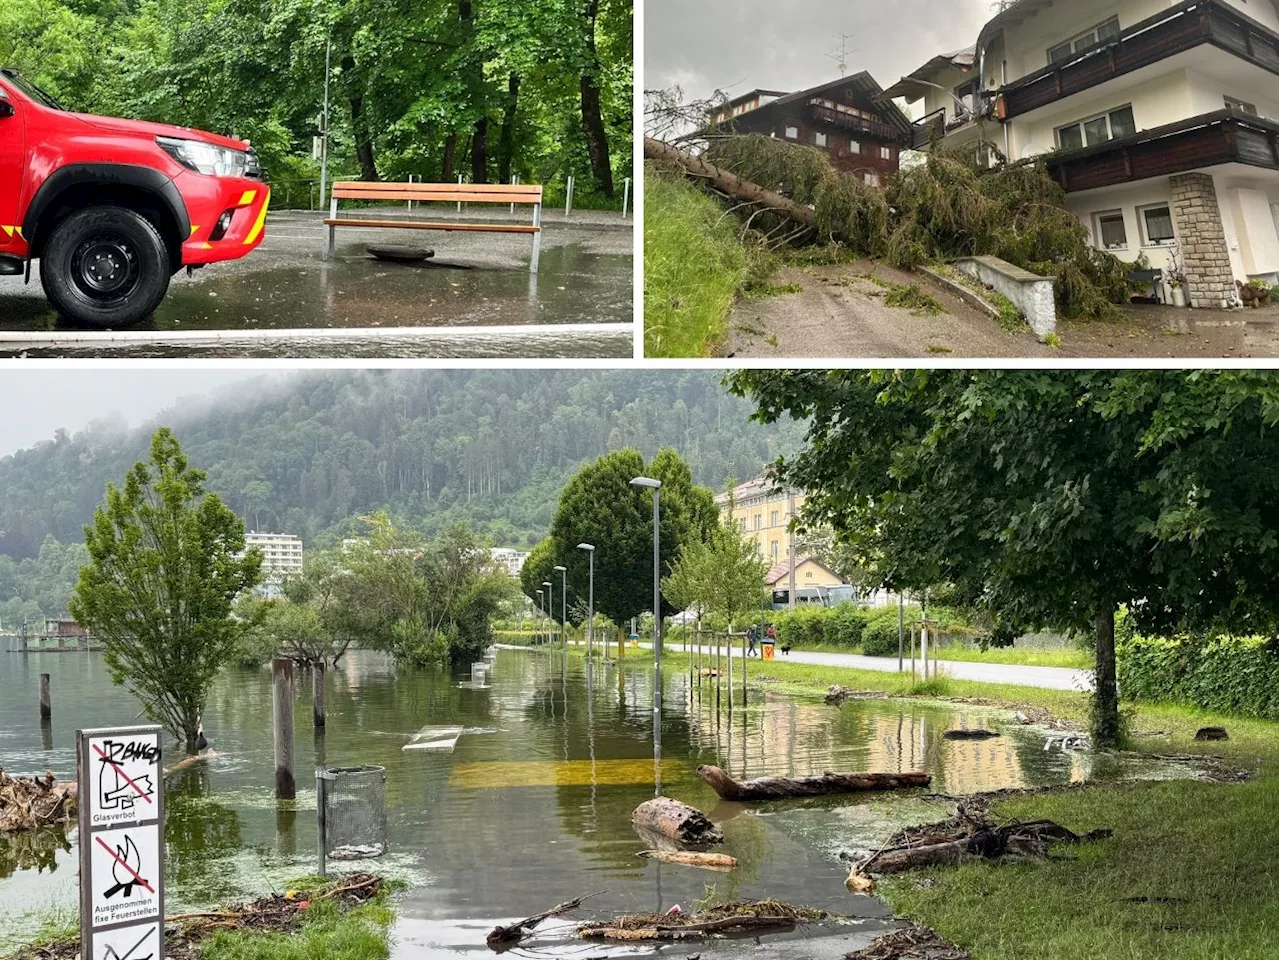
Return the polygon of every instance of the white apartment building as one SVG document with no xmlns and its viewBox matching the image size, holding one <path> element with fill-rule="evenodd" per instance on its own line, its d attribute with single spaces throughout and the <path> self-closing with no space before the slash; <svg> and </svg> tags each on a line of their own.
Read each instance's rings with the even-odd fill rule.
<svg viewBox="0 0 1280 960">
<path fill-rule="evenodd" d="M 300 538 L 290 534 L 250 532 L 245 533 L 246 548 L 257 547 L 263 555 L 262 571 L 267 584 L 279 584 L 288 577 L 301 575 L 303 567 L 303 547 Z"/>
<path fill-rule="evenodd" d="M 519 577 L 522 568 L 529 555 L 529 551 L 521 551 L 513 548 L 499 547 L 490 548 L 490 558 L 494 566 L 502 568 L 513 577 Z"/>
<path fill-rule="evenodd" d="M 950 146 L 981 139 L 993 143 L 1011 162 L 1040 156 L 1067 192 L 1067 205 L 1089 231 L 1095 245 L 1131 263 L 1144 254 L 1152 268 L 1181 271 L 1191 306 L 1218 307 L 1236 300 L 1236 282 L 1259 278 L 1275 282 L 1280 268 L 1280 215 L 1277 211 L 1278 0 L 1015 0 L 983 26 L 974 46 L 935 57 L 883 94 L 924 106 L 913 142 L 918 149 L 934 140 Z"/>
</svg>

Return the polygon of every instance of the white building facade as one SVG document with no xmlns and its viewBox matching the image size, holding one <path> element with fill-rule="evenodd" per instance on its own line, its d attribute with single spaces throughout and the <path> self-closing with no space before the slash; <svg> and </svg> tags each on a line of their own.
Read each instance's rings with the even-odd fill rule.
<svg viewBox="0 0 1280 960">
<path fill-rule="evenodd" d="M 1182 278 L 1191 306 L 1220 307 L 1236 302 L 1236 283 L 1260 278 L 1275 283 L 1280 272 L 1280 215 L 1277 208 L 1278 14 L 1275 0 L 1016 0 L 984 26 L 974 47 L 935 58 L 884 93 L 924 105 L 915 145 L 988 140 L 1012 162 L 1041 156 L 1067 193 L 1067 205 L 1088 231 L 1095 245 L 1130 263 L 1144 256 L 1151 267 Z"/>
<path fill-rule="evenodd" d="M 246 548 L 257 548 L 263 556 L 262 570 L 266 583 L 280 584 L 289 577 L 301 575 L 303 568 L 303 547 L 300 538 L 290 534 L 247 532 L 245 536 Z"/>
<path fill-rule="evenodd" d="M 502 568 L 510 575 L 518 578 L 525 562 L 529 556 L 529 552 L 505 547 L 495 547 L 490 549 L 490 558 L 494 566 Z"/>
</svg>

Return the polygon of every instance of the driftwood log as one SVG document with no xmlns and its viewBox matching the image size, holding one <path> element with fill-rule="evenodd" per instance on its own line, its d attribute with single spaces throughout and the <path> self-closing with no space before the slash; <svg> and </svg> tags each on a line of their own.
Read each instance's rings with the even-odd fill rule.
<svg viewBox="0 0 1280 960">
<path fill-rule="evenodd" d="M 943 732 L 943 738 L 947 740 L 957 741 L 970 740 L 983 740 L 1000 736 L 999 732 L 983 729 L 956 729 Z"/>
<path fill-rule="evenodd" d="M 658 797 L 643 803 L 633 811 L 632 820 L 634 824 L 687 844 L 700 844 L 723 843 L 723 832 L 698 810 L 677 800 L 665 797 Z"/>
<path fill-rule="evenodd" d="M 487 944 L 493 946 L 520 941 L 529 930 L 546 919 L 566 913 L 578 908 L 585 900 L 601 894 L 597 892 L 562 903 L 542 912 L 523 919 L 513 924 L 495 927 L 486 937 Z"/>
<path fill-rule="evenodd" d="M 932 775 L 922 772 L 892 773 L 825 773 L 819 776 L 797 778 L 767 777 L 744 781 L 735 780 L 719 767 L 711 765 L 700 765 L 697 770 L 699 777 L 711 787 L 722 799 L 736 801 L 752 801 L 815 796 L 929 786 Z"/>
<path fill-rule="evenodd" d="M 58 782 L 51 770 L 42 777 L 10 776 L 0 767 L 0 833 L 19 831 L 66 823 L 75 816 L 77 785 L 73 782 Z"/>
<path fill-rule="evenodd" d="M 706 869 L 728 871 L 736 867 L 738 863 L 737 858 L 728 855 L 700 852 L 660 850 L 642 850 L 638 855 L 642 858 L 698 867 Z"/>
<path fill-rule="evenodd" d="M 607 926 L 585 928 L 578 933 L 582 938 L 615 941 L 637 941 L 654 940 L 673 941 L 704 938 L 709 935 L 737 931 L 769 929 L 789 930 L 795 926 L 795 921 L 781 918 L 746 916 L 719 918 L 703 922 L 673 926 L 657 924 L 637 927 Z"/>
<path fill-rule="evenodd" d="M 801 225 L 816 229 L 817 222 L 815 210 L 797 203 L 776 192 L 761 187 L 713 164 L 702 157 L 690 154 L 662 141 L 645 136 L 644 151 L 645 159 L 658 159 L 675 163 L 683 167 L 687 175 L 706 182 L 717 190 L 736 199 L 756 204 L 768 209 Z"/>
</svg>

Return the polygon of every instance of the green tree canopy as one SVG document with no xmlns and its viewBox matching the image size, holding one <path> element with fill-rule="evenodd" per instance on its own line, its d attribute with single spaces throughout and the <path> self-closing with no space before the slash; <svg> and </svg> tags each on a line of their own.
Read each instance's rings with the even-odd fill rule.
<svg viewBox="0 0 1280 960">
<path fill-rule="evenodd" d="M 759 419 L 811 418 L 806 448 L 777 465 L 783 481 L 806 489 L 805 515 L 815 523 L 828 523 L 858 551 L 881 584 L 896 591 L 949 584 L 957 600 L 990 611 L 1001 640 L 1038 626 L 1093 630 L 1097 651 L 1094 735 L 1104 745 L 1118 738 L 1113 621 L 1119 605 L 1128 606 L 1141 630 L 1224 628 L 1248 634 L 1275 631 L 1277 585 L 1277 375 L 1271 371 L 1134 371 L 744 371 L 731 377 L 732 389 L 757 401 Z"/>
<path fill-rule="evenodd" d="M 108 484 L 104 503 L 84 530 L 89 562 L 82 567 L 70 604 L 72 615 L 105 643 L 105 661 L 114 682 L 124 685 L 141 701 L 148 716 L 185 744 L 188 753 L 195 753 L 201 717 L 213 678 L 234 656 L 248 623 L 232 617 L 232 605 L 238 594 L 259 582 L 261 555 L 256 549 L 245 552 L 244 524 L 215 494 L 204 491 L 204 473 L 190 466 L 171 430 L 162 426 L 153 436 L 149 461 L 135 463 L 121 488 Z"/>
</svg>

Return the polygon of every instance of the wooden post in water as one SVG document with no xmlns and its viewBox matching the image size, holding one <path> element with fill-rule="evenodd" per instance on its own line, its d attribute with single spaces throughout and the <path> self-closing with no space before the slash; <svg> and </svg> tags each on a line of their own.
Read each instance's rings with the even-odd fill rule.
<svg viewBox="0 0 1280 960">
<path fill-rule="evenodd" d="M 744 709 L 747 702 L 747 663 L 748 659 L 747 654 L 747 638 L 744 634 L 742 641 L 742 702 L 741 704 Z"/>
<path fill-rule="evenodd" d="M 730 624 L 726 632 L 727 693 L 727 705 L 728 711 L 731 717 L 733 706 L 733 700 L 732 645 L 732 628 Z M 732 728 L 730 726 L 730 738 Z M 731 757 L 731 745 L 729 752 Z"/>
<path fill-rule="evenodd" d="M 313 698 L 313 723 L 315 728 L 323 728 L 325 724 L 325 676 L 326 664 L 322 658 L 314 667 L 312 676 Z"/>
<path fill-rule="evenodd" d="M 296 795 L 296 785 L 294 773 L 293 684 L 293 662 L 285 658 L 274 658 L 272 662 L 272 691 L 276 795 L 278 799 L 294 799 Z"/>
<path fill-rule="evenodd" d="M 46 720 L 51 718 L 50 673 L 41 673 L 39 681 L 39 714 L 42 719 Z"/>
<path fill-rule="evenodd" d="M 716 686 L 715 705 L 718 723 L 721 704 L 721 694 L 723 667 L 721 661 L 721 648 L 720 637 L 718 632 L 714 634 L 715 638 L 715 682 Z"/>
</svg>

